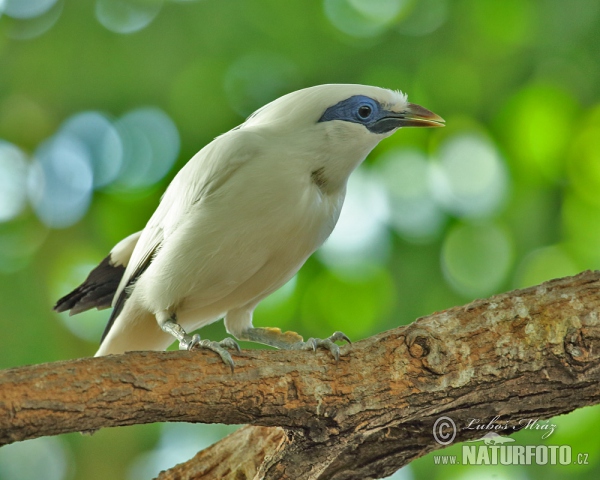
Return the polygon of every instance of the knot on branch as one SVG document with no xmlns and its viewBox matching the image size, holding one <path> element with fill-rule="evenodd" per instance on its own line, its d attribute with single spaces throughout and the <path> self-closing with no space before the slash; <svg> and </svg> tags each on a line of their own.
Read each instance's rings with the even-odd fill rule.
<svg viewBox="0 0 600 480">
<path fill-rule="evenodd" d="M 593 355 L 590 347 L 592 340 L 600 337 L 600 329 L 591 327 L 575 328 L 577 327 L 569 327 L 564 338 L 564 347 L 567 354 L 566 358 L 572 366 L 581 369 L 586 366 L 591 362 L 598 359 L 598 355 Z"/>
<path fill-rule="evenodd" d="M 445 373 L 446 368 L 450 361 L 449 355 L 447 350 L 439 339 L 432 335 L 429 331 L 422 328 L 412 328 L 406 333 L 405 341 L 411 356 L 415 358 L 421 359 L 424 368 L 435 374 L 441 375 Z"/>
</svg>

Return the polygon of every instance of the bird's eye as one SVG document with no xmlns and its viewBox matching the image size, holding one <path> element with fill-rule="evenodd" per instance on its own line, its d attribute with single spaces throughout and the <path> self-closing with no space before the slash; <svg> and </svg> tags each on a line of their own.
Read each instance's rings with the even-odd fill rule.
<svg viewBox="0 0 600 480">
<path fill-rule="evenodd" d="M 370 116 L 372 112 L 372 108 L 368 105 L 363 105 L 358 108 L 358 116 L 362 119 L 366 119 Z"/>
</svg>

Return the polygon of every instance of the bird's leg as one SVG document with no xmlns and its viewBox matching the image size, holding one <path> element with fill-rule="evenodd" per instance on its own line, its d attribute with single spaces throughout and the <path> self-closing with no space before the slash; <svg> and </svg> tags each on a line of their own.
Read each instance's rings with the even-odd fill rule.
<svg viewBox="0 0 600 480">
<path fill-rule="evenodd" d="M 158 316 L 160 326 L 163 331 L 172 335 L 179 341 L 179 349 L 190 351 L 195 348 L 207 349 L 219 354 L 224 363 L 230 366 L 233 373 L 234 363 L 227 349 L 234 349 L 240 351 L 239 345 L 231 338 L 227 338 L 219 342 L 202 339 L 198 333 L 192 336 L 188 335 L 183 328 L 177 323 L 175 314 L 172 314 L 161 322 Z"/>
<path fill-rule="evenodd" d="M 329 337 L 325 339 L 309 338 L 305 343 L 302 336 L 292 331 L 283 332 L 278 328 L 256 328 L 252 327 L 243 331 L 236 337 L 240 340 L 246 340 L 260 343 L 287 350 L 311 350 L 316 351 L 317 348 L 323 348 L 329 350 L 337 362 L 339 359 L 340 351 L 339 346 L 334 342 L 343 340 L 351 344 L 350 340 L 343 332 L 337 331 Z"/>
<path fill-rule="evenodd" d="M 200 343 L 200 336 L 196 334 L 192 336 L 188 335 L 184 329 L 177 323 L 175 315 L 173 315 L 162 322 L 159 323 L 162 330 L 176 338 L 179 342 L 179 350 L 190 350 Z"/>
</svg>

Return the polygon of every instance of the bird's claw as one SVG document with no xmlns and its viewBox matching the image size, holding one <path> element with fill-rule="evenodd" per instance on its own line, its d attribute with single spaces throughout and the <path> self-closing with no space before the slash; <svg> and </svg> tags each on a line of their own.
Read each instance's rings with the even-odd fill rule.
<svg viewBox="0 0 600 480">
<path fill-rule="evenodd" d="M 352 343 L 348 337 L 341 331 L 337 331 L 326 339 L 310 338 L 303 344 L 302 349 L 305 350 L 311 350 L 315 351 L 319 348 L 324 348 L 328 350 L 333 356 L 336 362 L 339 361 L 340 349 L 338 345 L 333 342 L 345 340 L 348 344 Z"/>
<path fill-rule="evenodd" d="M 217 342 L 221 345 L 220 346 L 231 349 L 235 349 L 237 352 L 241 352 L 241 349 L 238 343 L 230 337 L 226 338 L 220 342 Z"/>
<path fill-rule="evenodd" d="M 219 342 L 213 341 L 206 339 L 201 339 L 198 334 L 194 334 L 193 336 L 180 342 L 180 350 L 207 349 L 219 354 L 223 362 L 228 365 L 233 373 L 234 369 L 234 362 L 230 354 L 226 349 L 233 349 L 240 353 L 241 349 L 236 341 L 229 337 Z"/>
<path fill-rule="evenodd" d="M 193 336 L 185 335 L 183 339 L 180 340 L 179 346 L 179 350 L 186 350 L 190 351 L 194 348 L 201 342 L 201 338 L 199 334 L 194 334 Z"/>
</svg>

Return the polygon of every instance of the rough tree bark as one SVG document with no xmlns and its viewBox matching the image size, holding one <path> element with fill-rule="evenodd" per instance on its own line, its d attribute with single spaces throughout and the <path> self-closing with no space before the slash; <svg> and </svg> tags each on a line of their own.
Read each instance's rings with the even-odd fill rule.
<svg viewBox="0 0 600 480">
<path fill-rule="evenodd" d="M 178 421 L 253 425 L 239 430 L 188 461 L 160 474 L 159 479 L 217 478 L 318 479 L 365 479 L 391 475 L 396 469 L 439 447 L 431 434 L 435 420 L 442 415 L 452 417 L 458 429 L 455 442 L 480 437 L 482 432 L 464 429 L 470 418 L 491 419 L 497 415 L 512 422 L 532 418 L 543 419 L 600 402 L 600 272 L 585 272 L 579 275 L 552 281 L 539 286 L 495 296 L 418 319 L 415 323 L 386 332 L 343 348 L 343 355 L 337 365 L 326 352 L 245 351 L 235 356 L 236 368 L 233 374 L 211 352 L 139 352 L 100 358 L 90 358 L 15 368 L 0 372 L 0 445 L 33 437 L 114 426 L 163 421 Z"/>
</svg>

